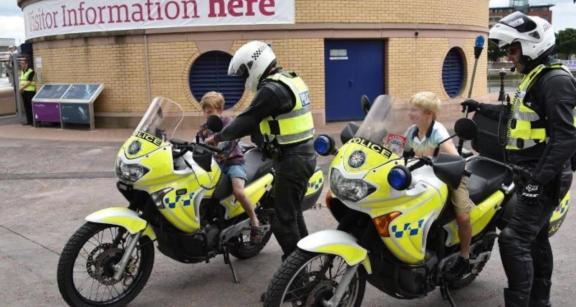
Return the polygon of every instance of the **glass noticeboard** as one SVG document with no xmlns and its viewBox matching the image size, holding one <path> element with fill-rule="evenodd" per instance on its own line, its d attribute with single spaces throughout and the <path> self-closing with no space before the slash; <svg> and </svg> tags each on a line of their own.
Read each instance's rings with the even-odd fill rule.
<svg viewBox="0 0 576 307">
<path fill-rule="evenodd" d="M 33 105 L 33 115 L 35 127 L 39 123 L 46 122 L 50 123 L 59 122 L 62 127 L 69 124 L 89 124 L 91 129 L 94 129 L 94 108 L 93 104 L 105 87 L 102 83 L 63 83 L 61 84 L 55 83 L 53 84 L 44 84 L 32 99 Z"/>
<path fill-rule="evenodd" d="M 42 86 L 41 90 L 34 96 L 33 100 L 36 100 L 40 102 L 57 102 L 66 92 L 70 86 L 70 84 L 47 84 Z"/>
<path fill-rule="evenodd" d="M 62 96 L 62 100 L 73 100 L 77 102 L 88 102 L 95 99 L 92 99 L 99 94 L 102 89 L 102 84 L 72 84 L 66 93 Z"/>
<path fill-rule="evenodd" d="M 62 102 L 85 103 L 90 103 L 94 101 L 102 91 L 104 87 L 102 83 L 93 83 L 81 84 L 75 83 L 69 84 L 47 84 L 43 85 L 38 93 L 34 96 L 33 101 L 38 102 Z"/>
</svg>

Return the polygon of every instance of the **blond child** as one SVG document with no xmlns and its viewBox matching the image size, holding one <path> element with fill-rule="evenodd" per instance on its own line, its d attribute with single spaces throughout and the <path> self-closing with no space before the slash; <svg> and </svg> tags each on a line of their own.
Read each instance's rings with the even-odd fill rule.
<svg viewBox="0 0 576 307">
<path fill-rule="evenodd" d="M 448 141 L 441 144 L 439 143 L 450 136 L 444 125 L 436 120 L 441 104 L 440 100 L 435 93 L 423 91 L 412 96 L 409 102 L 409 110 L 408 115 L 410 120 L 413 124 L 406 130 L 405 135 L 408 143 L 413 149 L 417 156 L 432 156 L 436 147 L 440 146 L 440 151 L 448 154 L 459 155 L 453 142 Z M 455 208 L 460 240 L 460 256 L 454 266 L 450 269 L 450 273 L 457 277 L 461 276 L 468 271 L 470 266 L 469 261 L 471 236 L 470 211 L 474 206 L 473 202 L 470 199 L 467 187 L 468 176 L 463 176 L 462 180 L 457 189 L 451 191 L 451 201 Z"/>
<path fill-rule="evenodd" d="M 244 191 L 245 183 L 247 179 L 244 156 L 237 141 L 223 144 L 223 154 L 217 159 L 222 169 L 223 173 L 227 174 L 231 179 L 234 197 L 238 200 L 249 217 L 251 228 L 251 242 L 257 244 L 261 242 L 264 234 L 264 230 L 259 221 L 255 213 L 253 204 L 246 196 Z M 232 121 L 232 118 L 222 115 L 224 108 L 224 98 L 222 94 L 217 92 L 212 91 L 205 94 L 201 100 L 201 106 L 206 119 L 210 116 L 215 115 L 221 118 L 224 127 Z M 209 130 L 205 123 L 201 128 L 199 134 L 200 137 L 203 141 L 215 133 Z"/>
</svg>

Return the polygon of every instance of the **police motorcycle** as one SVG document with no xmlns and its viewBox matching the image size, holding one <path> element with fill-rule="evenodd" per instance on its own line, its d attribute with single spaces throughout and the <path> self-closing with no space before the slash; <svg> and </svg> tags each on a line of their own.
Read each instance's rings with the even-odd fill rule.
<svg viewBox="0 0 576 307">
<path fill-rule="evenodd" d="M 439 154 L 433 158 L 415 157 L 403 149 L 402 137 L 393 133 L 395 125 L 390 96 L 379 96 L 369 108 L 369 112 L 360 127 L 350 124 L 341 132 L 342 148 L 336 149 L 332 137 L 321 135 L 315 140 L 315 147 L 318 153 L 335 155 L 329 170 L 330 192 L 326 198 L 326 204 L 339 224 L 337 230 L 326 230 L 313 233 L 299 241 L 297 250 L 288 257 L 274 275 L 265 295 L 265 306 L 360 306 L 363 299 L 366 281 L 386 294 L 399 299 L 417 299 L 440 287 L 442 296 L 455 306 L 449 290 L 465 287 L 473 282 L 490 258 L 498 228 L 504 227 L 515 199 L 513 177 L 520 169 L 481 155 L 472 156 L 466 161 L 461 157 Z M 472 229 L 471 255 L 471 270 L 462 276 L 450 275 L 449 270 L 459 255 L 459 235 L 453 207 L 450 202 L 448 186 L 457 187 L 463 175 L 470 175 L 469 189 L 471 198 L 476 205 L 470 213 Z M 455 126 L 456 134 L 462 139 L 472 139 L 476 133 L 476 125 L 470 119 L 460 119 Z M 559 207 L 565 211 L 552 219 L 559 227 L 567 211 L 569 193 Z"/>
<path fill-rule="evenodd" d="M 154 242 L 164 255 L 183 263 L 207 262 L 216 255 L 223 255 L 233 274 L 234 281 L 238 282 L 229 255 L 243 260 L 256 256 L 270 239 L 271 233 L 268 225 L 262 241 L 257 244 L 250 242 L 249 220 L 240 203 L 234 198 L 229 178 L 222 173 L 213 156 L 220 149 L 196 142 L 187 142 L 176 139 L 183 116 L 183 109 L 179 104 L 166 98 L 155 97 L 133 134 L 120 148 L 116 164 L 117 188 L 129 202 L 128 206 L 115 206 L 95 212 L 86 217 L 86 221 L 69 240 L 62 251 L 58 264 L 57 279 L 60 292 L 65 301 L 71 306 L 123 306 L 133 300 L 143 288 L 151 273 L 154 262 Z M 271 209 L 267 209 L 271 201 L 271 189 L 275 176 L 271 160 L 265 158 L 257 148 L 250 148 L 245 154 L 248 181 L 245 190 L 246 195 L 256 206 L 255 210 L 261 222 L 266 226 L 272 216 Z M 321 170 L 317 170 L 312 177 L 302 207 L 307 210 L 316 202 L 321 192 L 323 177 Z"/>
</svg>

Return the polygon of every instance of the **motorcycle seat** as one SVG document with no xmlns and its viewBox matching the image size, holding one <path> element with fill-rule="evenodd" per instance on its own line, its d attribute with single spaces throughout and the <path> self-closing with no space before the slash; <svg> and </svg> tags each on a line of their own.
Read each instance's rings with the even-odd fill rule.
<svg viewBox="0 0 576 307">
<path fill-rule="evenodd" d="M 506 168 L 480 157 L 469 161 L 468 161 L 466 169 L 472 174 L 468 184 L 468 188 L 471 200 L 476 204 L 480 203 L 489 196 L 501 187 L 503 183 L 509 184 L 513 178 L 511 172 Z"/>
<path fill-rule="evenodd" d="M 247 180 L 246 185 L 272 171 L 273 163 L 272 159 L 265 158 L 262 152 L 257 148 L 255 148 L 250 150 L 244 154 L 245 162 L 245 168 L 247 176 Z M 232 194 L 232 186 L 229 177 L 223 173 L 218 183 L 213 197 L 217 199 L 224 199 Z"/>
</svg>

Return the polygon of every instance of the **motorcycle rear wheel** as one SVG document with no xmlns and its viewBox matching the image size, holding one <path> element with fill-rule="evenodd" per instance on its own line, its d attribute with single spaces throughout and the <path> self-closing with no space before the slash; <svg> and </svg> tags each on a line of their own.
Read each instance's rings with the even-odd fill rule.
<svg viewBox="0 0 576 307">
<path fill-rule="evenodd" d="M 229 252 L 235 257 L 242 260 L 247 259 L 254 257 L 259 254 L 262 249 L 263 249 L 270 239 L 272 234 L 271 228 L 269 228 L 267 232 L 263 237 L 261 241 L 257 245 L 250 241 L 250 236 L 249 232 L 244 233 L 233 240 L 236 240 L 232 243 Z M 269 217 L 264 215 L 260 215 L 259 218 L 261 223 L 265 224 L 269 224 Z"/>
<path fill-rule="evenodd" d="M 448 285 L 452 290 L 456 290 L 464 288 L 470 285 L 477 277 L 481 272 L 485 266 L 489 259 L 486 259 L 476 264 L 472 271 L 475 271 L 464 275 L 458 279 L 450 281 Z"/>
<path fill-rule="evenodd" d="M 92 223 L 88 222 L 78 229 L 65 246 L 59 260 L 57 274 L 57 279 L 59 290 L 64 300 L 71 306 L 124 306 L 134 299 L 144 287 L 151 273 L 154 262 L 154 247 L 151 240 L 147 237 L 141 237 L 132 255 L 120 280 L 116 281 L 113 277 L 114 271 L 111 267 L 118 263 L 123 254 L 126 243 L 128 232 L 121 227 L 113 225 Z"/>
<path fill-rule="evenodd" d="M 332 255 L 313 253 L 297 249 L 284 261 L 278 271 L 275 273 L 264 297 L 264 307 L 292 306 L 323 306 L 322 301 L 327 300 L 332 296 L 342 277 L 348 266 L 341 257 Z M 339 305 L 343 307 L 360 307 L 365 293 L 366 280 L 363 271 L 359 269 L 354 276 Z"/>
</svg>

